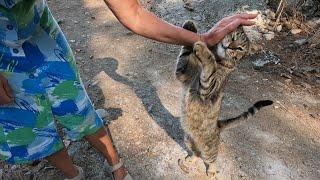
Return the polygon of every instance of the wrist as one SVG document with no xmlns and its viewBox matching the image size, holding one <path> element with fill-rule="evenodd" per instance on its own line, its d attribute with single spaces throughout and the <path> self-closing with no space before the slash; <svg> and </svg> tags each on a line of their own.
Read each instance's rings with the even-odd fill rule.
<svg viewBox="0 0 320 180">
<path fill-rule="evenodd" d="M 209 47 L 216 46 L 214 45 L 218 44 L 219 40 L 218 39 L 218 35 L 214 36 L 211 35 L 207 33 L 202 34 L 200 35 L 201 39 L 202 43 L 203 42 Z"/>
<path fill-rule="evenodd" d="M 207 45 L 209 45 L 209 43 L 208 39 L 209 39 L 207 34 L 199 34 L 199 41 L 203 42 Z"/>
</svg>

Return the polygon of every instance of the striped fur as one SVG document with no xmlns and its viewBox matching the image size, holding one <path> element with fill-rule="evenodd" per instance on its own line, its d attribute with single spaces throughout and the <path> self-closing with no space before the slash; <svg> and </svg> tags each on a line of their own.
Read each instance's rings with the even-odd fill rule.
<svg viewBox="0 0 320 180">
<path fill-rule="evenodd" d="M 261 108 L 270 102 L 262 103 L 257 103 L 250 109 L 246 112 L 234 118 L 222 121 L 218 121 L 223 97 L 223 91 L 230 73 L 234 70 L 236 62 L 243 58 L 247 53 L 249 49 L 249 42 L 241 27 L 236 32 L 232 33 L 224 38 L 218 45 L 211 50 L 202 42 L 195 43 L 193 47 L 189 47 L 183 46 L 178 57 L 175 74 L 177 79 L 183 84 L 182 113 L 182 123 L 186 134 L 185 141 L 189 148 L 188 157 L 185 161 L 191 161 L 197 157 L 201 157 L 205 163 L 208 175 L 214 176 L 216 169 L 215 163 L 218 152 L 220 130 L 228 124 L 242 118 L 246 118 L 248 114 L 252 113 Z M 184 23 L 183 28 L 194 32 L 198 31 L 192 21 L 188 21 Z M 188 171 L 183 161 L 179 160 L 179 164 L 182 169 Z"/>
</svg>

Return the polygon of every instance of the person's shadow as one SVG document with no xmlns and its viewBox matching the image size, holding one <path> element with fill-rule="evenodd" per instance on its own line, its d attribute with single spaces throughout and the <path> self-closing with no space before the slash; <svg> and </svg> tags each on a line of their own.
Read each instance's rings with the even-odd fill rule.
<svg viewBox="0 0 320 180">
<path fill-rule="evenodd" d="M 125 77 L 120 75 L 116 72 L 118 68 L 118 61 L 112 58 L 106 58 L 102 59 L 96 59 L 96 61 L 103 62 L 104 70 L 107 75 L 111 78 L 116 81 L 124 84 L 132 88 L 135 93 L 142 103 L 145 109 L 152 118 L 161 128 L 165 130 L 168 135 L 175 141 L 185 150 L 187 150 L 186 146 L 184 142 L 184 133 L 180 121 L 178 117 L 174 117 L 162 104 L 157 94 L 156 89 L 150 82 L 137 81 L 133 81 Z M 101 70 L 101 67 L 97 68 Z"/>
</svg>

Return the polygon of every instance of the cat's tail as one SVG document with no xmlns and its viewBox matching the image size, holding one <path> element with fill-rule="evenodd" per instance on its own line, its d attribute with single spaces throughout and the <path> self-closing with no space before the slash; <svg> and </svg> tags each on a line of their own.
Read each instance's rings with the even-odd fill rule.
<svg viewBox="0 0 320 180">
<path fill-rule="evenodd" d="M 262 108 L 273 104 L 273 101 L 269 100 L 263 100 L 256 102 L 253 106 L 249 108 L 249 109 L 238 116 L 233 118 L 223 120 L 219 120 L 218 123 L 218 127 L 220 128 L 224 128 L 229 124 L 235 121 L 248 119 L 249 118 L 252 116 Z"/>
</svg>

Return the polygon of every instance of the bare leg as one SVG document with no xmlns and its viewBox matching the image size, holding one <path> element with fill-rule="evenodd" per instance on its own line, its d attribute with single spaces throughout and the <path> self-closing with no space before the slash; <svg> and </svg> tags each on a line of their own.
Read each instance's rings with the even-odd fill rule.
<svg viewBox="0 0 320 180">
<path fill-rule="evenodd" d="M 120 161 L 119 157 L 115 148 L 114 147 L 110 136 L 109 136 L 104 128 L 101 128 L 94 134 L 86 136 L 85 139 L 96 149 L 103 154 L 106 159 L 107 159 L 108 163 L 112 166 L 119 163 Z M 124 167 L 122 167 L 114 172 L 114 176 L 116 180 L 122 180 L 126 174 L 126 171 Z"/>
<path fill-rule="evenodd" d="M 63 148 L 63 149 L 58 152 L 57 152 L 46 158 L 51 164 L 64 173 L 67 177 L 68 178 L 72 178 L 78 175 L 78 171 L 73 164 L 71 157 L 68 154 L 66 148 Z"/>
</svg>

